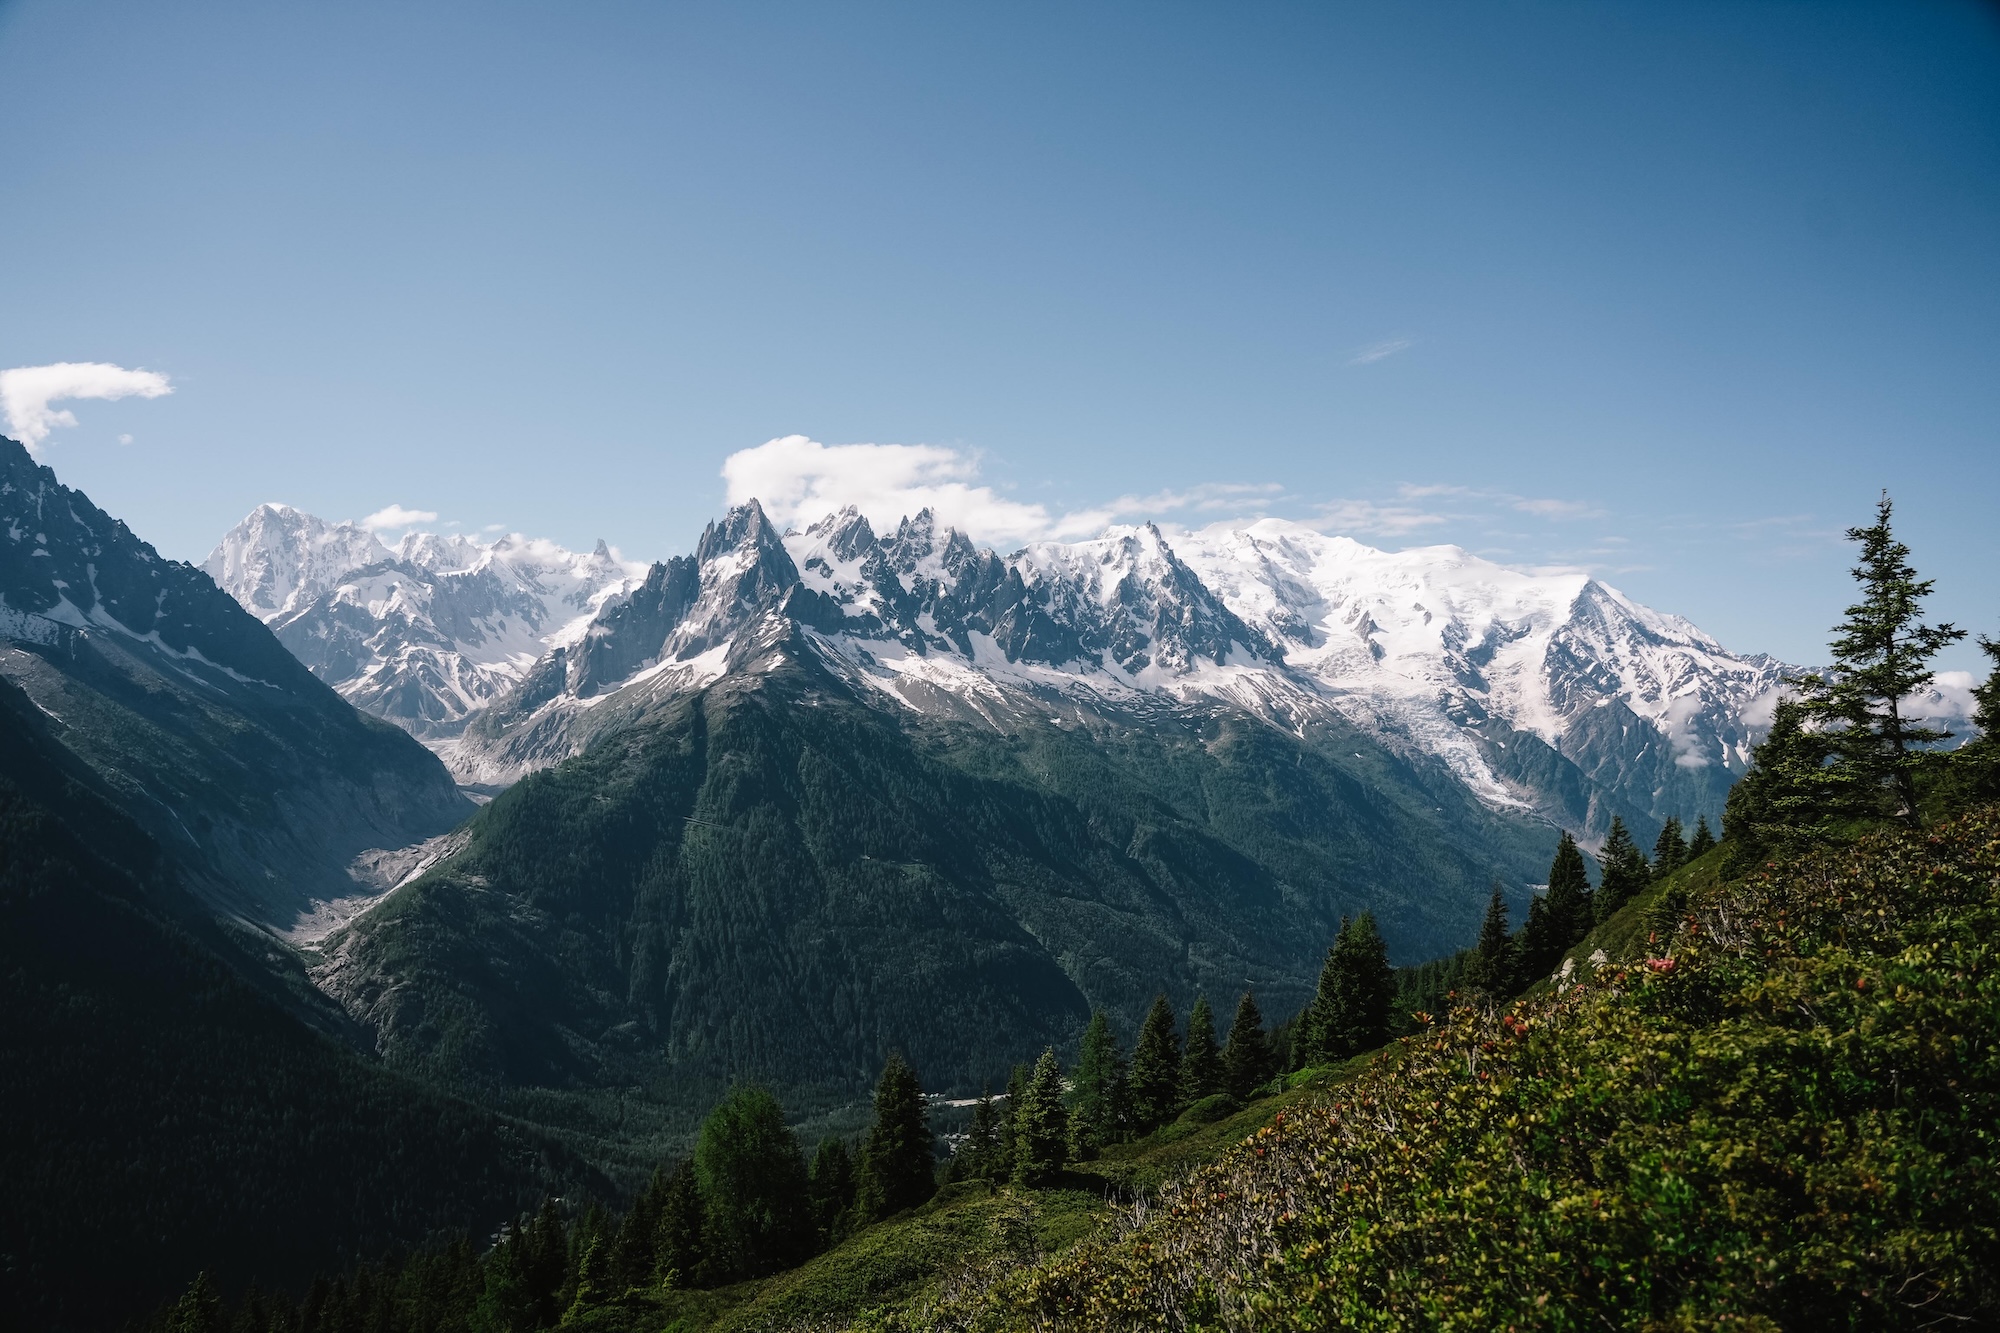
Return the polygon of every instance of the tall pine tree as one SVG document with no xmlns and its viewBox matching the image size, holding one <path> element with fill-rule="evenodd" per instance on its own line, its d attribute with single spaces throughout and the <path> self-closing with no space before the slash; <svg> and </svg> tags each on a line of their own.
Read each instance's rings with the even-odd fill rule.
<svg viewBox="0 0 2000 1333">
<path fill-rule="evenodd" d="M 1864 799 L 1861 813 L 1886 813 L 1914 822 L 1917 818 L 1916 767 L 1927 745 L 1950 737 L 1949 733 L 1903 716 L 1901 701 L 1931 683 L 1931 658 L 1966 634 L 1947 622 L 1932 627 L 1921 622 L 1922 605 L 1935 581 L 1918 579 L 1906 545 L 1895 539 L 1891 528 L 1892 502 L 1884 491 L 1872 526 L 1849 529 L 1846 536 L 1861 546 L 1859 562 L 1851 571 L 1862 590 L 1861 600 L 1849 607 L 1829 646 L 1834 666 L 1828 675 L 1807 677 L 1800 682 L 1807 715 L 1828 735 L 1841 778 Z"/>
<path fill-rule="evenodd" d="M 1275 1063 L 1264 1029 L 1262 1014 L 1251 992 L 1246 991 L 1240 998 L 1223 1050 L 1222 1061 L 1229 1092 L 1245 1100 L 1273 1075 Z"/>
<path fill-rule="evenodd" d="M 1972 691 L 1977 706 L 1971 720 L 1982 734 L 1963 746 L 1952 761 L 1962 800 L 1985 801 L 2000 798 L 2000 641 L 1981 636 L 1977 642 L 1992 664 L 1987 680 Z"/>
<path fill-rule="evenodd" d="M 1716 840 L 1705 815 L 1698 816 L 1696 828 L 1690 840 L 1687 859 L 1691 861 L 1706 854 L 1716 846 Z"/>
<path fill-rule="evenodd" d="M 1676 817 L 1668 816 L 1655 843 L 1652 860 L 1652 869 L 1655 877 L 1664 876 L 1679 868 L 1687 860 L 1688 852 L 1681 821 Z"/>
<path fill-rule="evenodd" d="M 1647 862 L 1620 817 L 1614 815 L 1609 833 L 1600 856 L 1600 884 L 1593 897 L 1594 924 L 1605 921 L 1645 888 L 1651 876 Z"/>
<path fill-rule="evenodd" d="M 821 1140 L 808 1171 L 809 1200 L 821 1248 L 838 1243 L 853 1227 L 857 1185 L 853 1162 L 845 1142 L 839 1138 L 830 1136 Z"/>
<path fill-rule="evenodd" d="M 1003 1116 L 987 1088 L 975 1105 L 964 1140 L 954 1150 L 951 1166 L 953 1180 L 976 1179 L 994 1181 L 1005 1179 L 1011 1174 L 1011 1162 L 1007 1155 L 1006 1144 L 1011 1142 L 1010 1136 L 1003 1140 L 1002 1127 Z"/>
<path fill-rule="evenodd" d="M 1388 1037 L 1388 1023 L 1393 990 L 1393 974 L 1387 962 L 1386 948 L 1371 912 L 1344 921 L 1321 973 L 1315 998 L 1300 1026 L 1303 1064 L 1324 1064 L 1343 1060 L 1382 1044 Z"/>
<path fill-rule="evenodd" d="M 704 1227 L 703 1206 L 692 1160 L 680 1162 L 670 1176 L 659 1212 L 655 1242 L 656 1277 L 660 1285 L 671 1288 L 691 1288 L 702 1284 L 706 1279 L 703 1237 Z"/>
<path fill-rule="evenodd" d="M 1981 635 L 1976 642 L 1991 664 L 1988 677 L 1982 685 L 1973 688 L 1972 693 L 1977 705 L 1971 721 L 1981 732 L 1981 739 L 1989 744 L 2000 742 L 2000 641 Z"/>
<path fill-rule="evenodd" d="M 1035 1065 L 1014 1116 L 1015 1159 L 1013 1177 L 1016 1183 L 1031 1186 L 1051 1184 L 1061 1173 L 1067 1160 L 1068 1132 L 1060 1066 L 1052 1049 L 1046 1050 Z"/>
<path fill-rule="evenodd" d="M 923 1203 L 935 1192 L 935 1156 L 922 1089 L 916 1074 L 899 1052 L 889 1055 L 874 1096 L 874 1123 L 862 1147 L 856 1167 L 856 1208 L 860 1218 L 874 1222 Z"/>
<path fill-rule="evenodd" d="M 999 1135 L 1001 1156 L 1006 1164 L 1000 1175 L 1011 1175 L 1015 1151 L 1014 1132 L 1015 1114 L 1022 1103 L 1030 1072 L 1028 1066 L 1018 1063 L 1011 1068 L 1005 1097 L 1006 1103 L 999 1121 Z"/>
<path fill-rule="evenodd" d="M 1798 699 L 1788 698 L 1778 702 L 1771 730 L 1752 752 L 1750 770 L 1729 790 L 1724 813 L 1724 833 L 1731 847 L 1727 856 L 1729 873 L 1738 873 L 1776 851 L 1825 837 L 1844 814 L 1852 813 L 1851 786 L 1831 761 L 1835 747 L 1828 733 L 1811 725 L 1810 709 Z"/>
<path fill-rule="evenodd" d="M 1219 1047 L 1216 1039 L 1212 1009 L 1205 996 L 1198 996 L 1191 1011 L 1179 1077 L 1180 1103 L 1185 1106 L 1225 1091 L 1226 1081 Z"/>
<path fill-rule="evenodd" d="M 1581 851 L 1568 831 L 1562 833 L 1545 892 L 1533 901 L 1523 933 L 1520 961 L 1525 982 L 1550 975 L 1567 950 L 1586 936 L 1594 920 L 1593 897 Z"/>
<path fill-rule="evenodd" d="M 1144 1134 L 1178 1115 L 1180 1049 L 1173 1010 L 1166 996 L 1162 993 L 1154 1001 L 1142 1026 L 1132 1059 L 1130 1080 L 1132 1105 L 1136 1128 Z"/>
<path fill-rule="evenodd" d="M 1480 933 L 1467 969 L 1466 981 L 1469 986 L 1493 999 L 1505 999 L 1516 991 L 1515 949 L 1505 901 L 1500 885 L 1494 883 Z"/>
<path fill-rule="evenodd" d="M 1124 1058 L 1104 1012 L 1094 1012 L 1082 1038 L 1070 1095 L 1070 1131 L 1077 1160 L 1090 1160 L 1122 1137 L 1127 1117 L 1128 1085 Z"/>
</svg>

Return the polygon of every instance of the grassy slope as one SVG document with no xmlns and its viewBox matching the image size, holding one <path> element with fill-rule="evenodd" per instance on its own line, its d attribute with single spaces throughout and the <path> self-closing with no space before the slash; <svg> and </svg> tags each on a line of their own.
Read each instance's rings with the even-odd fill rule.
<svg viewBox="0 0 2000 1333">
<path fill-rule="evenodd" d="M 623 1304 L 598 1309 L 574 1326 L 620 1333 L 662 1329 L 713 1329 L 720 1333 L 771 1327 L 839 1326 L 861 1317 L 926 1305 L 953 1286 L 1066 1253 L 1081 1242 L 1103 1235 L 1119 1214 L 1121 1201 L 1158 1188 L 1257 1133 L 1282 1111 L 1299 1106 L 1359 1072 L 1366 1060 L 1294 1076 L 1291 1087 L 1211 1124 L 1176 1122 L 1141 1142 L 1116 1146 L 1100 1160 L 1076 1165 L 1058 1188 L 1035 1191 L 968 1181 L 948 1186 L 925 1206 L 865 1229 L 799 1268 L 767 1279 L 718 1290 L 634 1295 Z"/>
<path fill-rule="evenodd" d="M 1167 1192 L 1139 1229 L 873 1322 L 897 1328 L 1083 1327 L 1797 1328 L 1991 1326 L 2000 1310 L 2000 1208 L 1996 1208 L 1995 1129 L 2000 1111 L 2000 811 L 1986 810 L 1921 836 L 1891 830 L 1726 884 L 1710 859 L 1680 873 L 1692 896 L 1684 926 L 1663 947 L 1647 917 L 1658 893 L 1631 904 L 1582 948 L 1673 957 L 1673 967 L 1618 966 L 1500 1013 L 1461 1010 L 1328 1098 L 1315 1099 Z"/>
</svg>

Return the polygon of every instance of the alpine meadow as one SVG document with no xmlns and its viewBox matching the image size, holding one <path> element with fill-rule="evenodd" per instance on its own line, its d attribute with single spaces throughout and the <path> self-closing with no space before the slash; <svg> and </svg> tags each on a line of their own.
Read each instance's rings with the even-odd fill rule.
<svg viewBox="0 0 2000 1333">
<path fill-rule="evenodd" d="M 764 6 L 359 1 L 337 9 L 0 0 L 0 161 L 15 189 L 0 384 L 0 1333 L 942 1333 L 2000 1329 L 2000 440 L 2000 24 L 1990 6 L 1321 8 Z"/>
</svg>

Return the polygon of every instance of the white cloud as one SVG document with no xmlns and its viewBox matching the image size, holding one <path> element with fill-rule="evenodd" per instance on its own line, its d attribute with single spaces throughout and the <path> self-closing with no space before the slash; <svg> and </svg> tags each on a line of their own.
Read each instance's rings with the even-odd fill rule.
<svg viewBox="0 0 2000 1333">
<path fill-rule="evenodd" d="M 1359 366 L 1373 364 L 1408 349 L 1416 344 L 1416 338 L 1408 336 L 1396 336 L 1370 344 L 1355 350 L 1347 363 L 1352 366 Z"/>
<path fill-rule="evenodd" d="M 409 509 L 399 504 L 392 504 L 361 519 L 361 526 L 373 532 L 404 530 L 417 524 L 434 523 L 438 518 L 437 512 Z"/>
<path fill-rule="evenodd" d="M 39 458 L 41 444 L 55 427 L 75 427 L 77 418 L 69 411 L 52 409 L 51 404 L 61 400 L 89 399 L 113 400 L 132 396 L 155 398 L 173 392 L 168 376 L 157 372 L 127 369 L 108 363 L 62 363 L 0 370 L 0 399 L 11 433 Z"/>
<path fill-rule="evenodd" d="M 1407 505 L 1381 504 L 1368 500 L 1337 500 L 1318 507 L 1318 524 L 1337 535 L 1357 533 L 1390 536 L 1400 536 L 1446 522 L 1447 516 Z"/>
<path fill-rule="evenodd" d="M 1517 511 L 1544 518 L 1563 519 L 1605 516 L 1602 509 L 1586 502 L 1547 498 L 1518 497 L 1510 499 L 1511 506 Z"/>
<path fill-rule="evenodd" d="M 977 456 L 942 446 L 858 444 L 829 446 L 796 434 L 728 455 L 722 467 L 729 505 L 737 505 L 755 497 L 778 526 L 804 526 L 851 504 L 879 529 L 892 528 L 899 519 L 931 507 L 942 523 L 957 527 L 979 540 L 1001 543 L 1093 535 L 1122 512 L 1118 504 L 1053 515 L 1044 505 L 1008 500 L 989 486 L 977 484 Z"/>
</svg>

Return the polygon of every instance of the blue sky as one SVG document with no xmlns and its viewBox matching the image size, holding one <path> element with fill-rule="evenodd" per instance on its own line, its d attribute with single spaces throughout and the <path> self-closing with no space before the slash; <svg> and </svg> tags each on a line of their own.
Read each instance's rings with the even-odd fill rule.
<svg viewBox="0 0 2000 1333">
<path fill-rule="evenodd" d="M 2000 633 L 2000 17 L 1972 4 L 881 5 L 0 3 L 0 367 L 101 361 L 170 375 L 172 395 L 67 403 L 79 424 L 48 433 L 44 459 L 170 555 L 195 560 L 252 504 L 278 498 L 336 519 L 398 506 L 652 558 L 684 550 L 725 500 L 724 459 L 776 437 L 930 446 L 929 454 L 826 456 L 952 482 L 1030 527 L 1150 516 L 1187 524 L 1258 511 L 1312 520 L 1387 547 L 1450 541 L 1513 563 L 1587 565 L 1646 603 L 1688 615 L 1734 647 L 1814 661 L 1848 594 L 1840 533 L 1888 486 L 1942 616 Z"/>
</svg>

